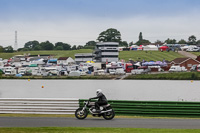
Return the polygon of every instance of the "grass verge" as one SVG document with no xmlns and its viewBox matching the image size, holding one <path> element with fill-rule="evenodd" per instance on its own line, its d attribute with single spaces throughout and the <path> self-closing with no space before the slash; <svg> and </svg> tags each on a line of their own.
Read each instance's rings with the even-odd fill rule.
<svg viewBox="0 0 200 133">
<path fill-rule="evenodd" d="M 0 128 L 0 132 L 5 133 L 41 133 L 39 132 L 46 133 L 129 133 L 127 132 L 136 133 L 196 133 L 200 132 L 200 129 L 151 129 L 133 128 L 93 128 L 75 127 L 40 127 L 38 128 Z"/>
<path fill-rule="evenodd" d="M 126 79 L 140 79 L 147 80 L 145 79 L 160 80 L 200 80 L 200 73 L 198 72 L 173 72 L 175 73 L 170 73 L 154 74 L 149 74 L 135 75 L 131 75 L 125 78 Z"/>
<path fill-rule="evenodd" d="M 64 117 L 71 118 L 75 118 L 75 115 L 73 114 L 0 114 L 0 117 L 61 117 L 66 118 Z M 144 119 L 142 118 L 146 119 L 150 118 L 151 119 L 200 119 L 200 118 L 196 117 L 171 117 L 167 116 L 169 117 L 161 116 L 137 116 L 131 115 L 133 116 L 129 115 L 116 115 L 115 118 L 128 118 L 132 119 L 137 118 Z M 91 115 L 88 115 L 87 118 L 95 118 Z"/>
</svg>

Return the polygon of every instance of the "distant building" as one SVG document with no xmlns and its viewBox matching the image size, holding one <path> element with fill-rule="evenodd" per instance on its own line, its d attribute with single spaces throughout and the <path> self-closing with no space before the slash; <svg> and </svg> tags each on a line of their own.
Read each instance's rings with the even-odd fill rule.
<svg viewBox="0 0 200 133">
<path fill-rule="evenodd" d="M 76 62 L 70 57 L 60 57 L 59 59 L 58 57 L 57 64 L 61 65 L 60 64 L 66 65 L 70 64 L 74 64 Z"/>
<path fill-rule="evenodd" d="M 193 65 L 197 65 L 200 64 L 200 62 L 197 60 L 190 58 L 178 58 L 174 59 L 172 62 L 171 60 L 170 66 L 174 66 L 172 65 L 177 66 L 182 66 L 180 67 L 184 66 L 187 70 L 191 70 L 190 69 Z"/>
<path fill-rule="evenodd" d="M 92 53 L 77 53 L 79 54 L 75 54 L 75 62 L 78 64 L 82 63 L 80 62 L 93 61 L 93 57 L 94 57 Z"/>
<path fill-rule="evenodd" d="M 117 42 L 99 42 L 98 44 L 97 42 L 94 52 L 94 60 L 97 62 L 102 62 L 102 63 L 115 61 L 116 63 L 118 60 L 118 56 L 119 54 L 118 49 L 119 43 Z"/>
<path fill-rule="evenodd" d="M 96 43 L 95 49 L 93 53 L 81 53 L 75 54 L 75 62 L 78 64 L 82 62 L 91 61 L 104 63 L 109 62 L 113 62 L 111 61 L 117 62 L 118 60 L 119 53 L 118 49 L 119 43 L 117 42 L 100 42 Z"/>
</svg>

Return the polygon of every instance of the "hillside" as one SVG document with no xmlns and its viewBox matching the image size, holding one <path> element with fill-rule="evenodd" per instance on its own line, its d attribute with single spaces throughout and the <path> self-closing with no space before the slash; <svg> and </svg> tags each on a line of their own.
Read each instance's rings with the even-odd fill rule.
<svg viewBox="0 0 200 133">
<path fill-rule="evenodd" d="M 75 53 L 90 53 L 93 51 L 89 49 L 82 49 L 80 50 L 72 50 L 62 51 L 64 50 L 60 51 L 53 50 L 51 51 L 25 51 L 21 52 L 7 53 L 0 53 L 0 58 L 7 59 L 13 57 L 15 55 L 22 55 L 30 53 L 32 55 L 54 55 L 56 58 L 61 57 L 69 57 L 76 58 L 74 57 Z"/>
<path fill-rule="evenodd" d="M 172 60 L 176 58 L 185 57 L 175 52 L 169 52 L 151 51 L 146 52 L 144 51 L 122 51 L 120 52 L 119 53 L 119 59 L 123 59 L 127 61 L 130 59 L 135 60 L 133 61 L 138 60 L 142 61 L 143 59 L 147 61 L 153 60 L 154 61 L 158 61 L 158 60 L 162 61 L 163 59 L 171 61 Z M 21 52 L 7 53 L 0 53 L 0 58 L 7 59 L 13 57 L 15 55 L 22 55 L 30 53 L 32 55 L 40 55 L 44 54 L 55 55 L 56 58 L 61 57 L 70 57 L 74 58 L 74 54 L 77 53 L 90 53 L 93 51 L 89 49 L 80 49 L 82 50 L 78 50 L 62 51 L 28 51 Z"/>
<path fill-rule="evenodd" d="M 185 57 L 176 52 L 170 52 L 172 51 L 168 52 L 164 51 L 165 52 L 155 51 L 121 51 L 120 54 L 119 58 L 122 59 L 126 60 L 127 62 L 130 59 L 135 60 L 133 61 L 139 60 L 137 61 L 142 61 L 143 59 L 147 61 L 162 61 L 164 59 L 170 61 L 176 58 L 178 58 Z"/>
</svg>

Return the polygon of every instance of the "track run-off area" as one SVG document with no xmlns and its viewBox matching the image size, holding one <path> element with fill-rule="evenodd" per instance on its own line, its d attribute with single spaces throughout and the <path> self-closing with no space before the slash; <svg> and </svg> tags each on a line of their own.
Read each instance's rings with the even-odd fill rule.
<svg viewBox="0 0 200 133">
<path fill-rule="evenodd" d="M 0 127 L 102 127 L 123 128 L 142 128 L 169 129 L 200 129 L 200 119 L 194 119 L 174 118 L 125 118 L 115 118 L 112 120 L 105 120 L 102 118 L 87 118 L 83 120 L 79 120 L 75 118 L 63 117 L 13 117 L 0 117 Z"/>
</svg>

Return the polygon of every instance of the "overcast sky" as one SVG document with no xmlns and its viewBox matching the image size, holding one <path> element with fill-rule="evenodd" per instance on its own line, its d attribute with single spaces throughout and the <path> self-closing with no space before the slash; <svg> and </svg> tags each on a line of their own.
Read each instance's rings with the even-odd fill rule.
<svg viewBox="0 0 200 133">
<path fill-rule="evenodd" d="M 15 36 L 15 31 L 18 31 L 18 47 L 23 47 L 26 42 L 36 40 L 43 42 L 48 40 L 53 43 L 61 41 L 73 45 L 85 45 L 85 43 L 92 40 L 96 41 L 99 34 L 109 28 L 115 28 L 121 32 L 123 42 L 124 41 L 131 42 L 131 41 L 135 42 L 138 40 L 139 32 L 143 32 L 143 38 L 153 42 L 159 39 L 159 40 L 163 41 L 169 38 L 178 40 L 183 39 L 187 40 L 190 35 L 195 35 L 200 40 L 200 0 L 0 0 L 0 45 L 4 46 L 12 45 L 14 48 Z"/>
</svg>

